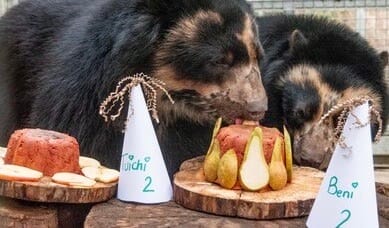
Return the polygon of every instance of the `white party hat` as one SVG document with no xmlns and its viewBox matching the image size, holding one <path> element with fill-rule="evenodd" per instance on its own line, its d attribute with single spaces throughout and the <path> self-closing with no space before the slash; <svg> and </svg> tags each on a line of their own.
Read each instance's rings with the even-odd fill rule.
<svg viewBox="0 0 389 228">
<path fill-rule="evenodd" d="M 130 97 L 131 107 L 128 112 L 128 123 L 126 127 L 123 147 L 121 160 L 120 173 L 117 196 L 119 200 L 146 203 L 158 203 L 168 201 L 172 199 L 172 187 L 161 151 L 145 100 L 140 84 L 132 88 Z"/>
<path fill-rule="evenodd" d="M 315 201 L 307 222 L 307 227 L 369 227 L 373 228 L 378 227 L 378 220 L 375 185 L 371 136 L 369 109 L 368 101 L 350 112 L 344 126 L 342 134 L 333 154 L 318 194 Z"/>
</svg>

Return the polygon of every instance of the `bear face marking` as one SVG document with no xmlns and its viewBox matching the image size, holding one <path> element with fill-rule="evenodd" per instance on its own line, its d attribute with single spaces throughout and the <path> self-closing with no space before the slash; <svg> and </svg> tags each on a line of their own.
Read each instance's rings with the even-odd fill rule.
<svg viewBox="0 0 389 228">
<path fill-rule="evenodd" d="M 190 17 L 180 20 L 168 33 L 155 55 L 155 68 L 153 76 L 164 81 L 168 90 L 174 94 L 180 94 L 177 98 L 185 103 L 174 107 L 166 103 L 162 104 L 160 113 L 169 113 L 168 108 L 179 116 L 189 116 L 197 122 L 212 122 L 216 116 L 222 116 L 224 120 L 231 123 L 237 118 L 260 120 L 267 109 L 267 97 L 261 79 L 258 62 L 263 52 L 258 40 L 255 22 L 248 14 L 241 12 L 238 18 L 226 18 L 220 13 L 213 11 L 205 11 L 201 10 Z M 184 92 L 190 92 L 192 100 L 180 98 Z M 160 97 L 161 102 L 165 100 Z M 196 113 L 191 112 L 196 109 Z"/>
</svg>

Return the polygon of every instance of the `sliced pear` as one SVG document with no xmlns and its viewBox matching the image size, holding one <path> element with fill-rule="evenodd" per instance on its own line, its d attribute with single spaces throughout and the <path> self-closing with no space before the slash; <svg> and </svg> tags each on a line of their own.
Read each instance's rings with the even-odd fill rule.
<svg viewBox="0 0 389 228">
<path fill-rule="evenodd" d="M 120 172 L 116 170 L 103 167 L 85 167 L 82 170 L 83 175 L 88 178 L 99 182 L 108 183 L 114 182 L 118 180 Z"/>
<path fill-rule="evenodd" d="M 99 167 L 101 166 L 100 162 L 95 159 L 89 157 L 81 156 L 79 158 L 79 164 L 81 169 L 85 167 Z"/>
<path fill-rule="evenodd" d="M 282 159 L 282 150 L 283 152 L 282 143 L 282 139 L 281 137 L 277 137 L 274 146 L 271 161 L 269 167 L 269 172 L 270 176 L 269 183 L 270 187 L 274 190 L 279 190 L 286 186 L 287 180 L 287 172 L 284 163 Z"/>
<path fill-rule="evenodd" d="M 204 166 L 203 166 L 205 178 L 207 181 L 214 182 L 217 178 L 217 174 L 218 166 L 220 159 L 220 144 L 218 140 L 219 139 L 215 139 L 213 144 L 214 144 L 210 153 L 206 155 L 204 162 Z"/>
<path fill-rule="evenodd" d="M 237 180 L 238 174 L 238 159 L 236 153 L 233 149 L 230 149 L 221 157 L 218 165 L 217 174 L 217 178 L 216 182 L 225 188 L 230 189 L 235 185 Z"/>
<path fill-rule="evenodd" d="M 57 172 L 59 173 L 55 173 L 52 177 L 52 180 L 57 183 L 62 184 L 79 187 L 91 187 L 96 184 L 96 181 L 90 179 L 84 176 L 73 173 L 67 172 Z"/>
<path fill-rule="evenodd" d="M 9 164 L 5 164 L 5 165 L 0 166 L 0 179 L 4 180 L 13 181 L 37 181 L 41 178 L 43 177 L 43 173 L 39 171 L 25 167 L 16 165 Z"/>
<path fill-rule="evenodd" d="M 101 168 L 100 172 L 101 172 L 99 176 L 95 179 L 96 181 L 106 183 L 111 183 L 117 181 L 119 179 L 119 175 L 120 175 L 119 171 L 115 170 L 116 169 Z"/>
<path fill-rule="evenodd" d="M 292 180 L 293 160 L 292 153 L 291 139 L 289 134 L 285 126 L 284 127 L 284 135 L 285 153 L 285 165 L 287 173 L 287 182 L 289 182 L 289 184 Z"/>
<path fill-rule="evenodd" d="M 6 152 L 7 152 L 7 148 L 1 147 L 0 148 L 0 158 L 5 158 Z"/>
<path fill-rule="evenodd" d="M 239 177 L 240 183 L 243 189 L 251 191 L 256 191 L 264 187 L 268 184 L 269 180 L 269 171 L 264 154 L 263 150 L 262 141 L 262 130 L 258 127 L 256 127 L 253 132 L 252 132 L 245 149 L 243 160 L 239 172 Z"/>
<path fill-rule="evenodd" d="M 219 131 L 221 126 L 222 120 L 222 119 L 223 118 L 219 117 L 216 122 L 214 127 L 212 136 L 210 145 L 206 155 L 208 155 L 212 150 L 212 148 L 214 144 L 214 142 Z"/>
<path fill-rule="evenodd" d="M 97 177 L 101 175 L 101 169 L 98 167 L 89 166 L 87 167 L 83 167 L 81 171 L 84 176 L 90 179 L 95 180 L 96 180 Z"/>
</svg>

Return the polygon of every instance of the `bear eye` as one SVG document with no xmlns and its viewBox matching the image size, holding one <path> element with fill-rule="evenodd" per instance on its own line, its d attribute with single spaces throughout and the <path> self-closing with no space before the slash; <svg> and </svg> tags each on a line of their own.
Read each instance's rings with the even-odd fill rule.
<svg viewBox="0 0 389 228">
<path fill-rule="evenodd" d="M 228 65 L 224 59 L 220 59 L 216 61 L 215 60 L 215 65 L 221 66 L 224 67 L 228 67 Z"/>
<path fill-rule="evenodd" d="M 232 53 L 232 51 L 231 53 L 230 51 L 226 53 L 222 58 L 218 59 L 215 63 L 220 66 L 227 67 L 228 67 L 232 66 L 234 61 L 234 57 Z"/>
</svg>

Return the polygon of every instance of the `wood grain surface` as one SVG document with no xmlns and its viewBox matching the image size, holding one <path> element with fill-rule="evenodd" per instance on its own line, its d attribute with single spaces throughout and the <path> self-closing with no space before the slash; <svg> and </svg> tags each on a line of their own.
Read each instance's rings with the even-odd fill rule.
<svg viewBox="0 0 389 228">
<path fill-rule="evenodd" d="M 244 219 L 236 217 L 220 216 L 192 210 L 186 209 L 172 201 L 167 203 L 148 205 L 122 202 L 116 199 L 93 206 L 84 223 L 84 227 L 88 228 L 105 227 L 194 227 L 200 227 L 213 228 L 224 227 L 228 228 L 233 227 L 251 228 L 251 227 L 282 228 L 280 227 L 297 228 L 306 227 L 305 224 L 307 217 L 305 217 L 265 220 L 256 220 Z M 389 210 L 389 197 L 377 193 L 378 206 L 382 213 L 384 209 Z M 379 218 L 379 223 L 380 227 L 389 227 L 389 218 L 385 217 L 381 214 Z"/>
<path fill-rule="evenodd" d="M 117 186 L 117 182 L 108 184 L 101 183 L 99 182 L 92 187 L 74 187 L 53 183 L 50 177 L 44 177 L 38 182 L 24 182 L 0 180 L 0 196 L 31 201 L 42 202 L 69 203 L 92 203 L 106 201 L 112 198 L 116 194 Z"/>
</svg>

